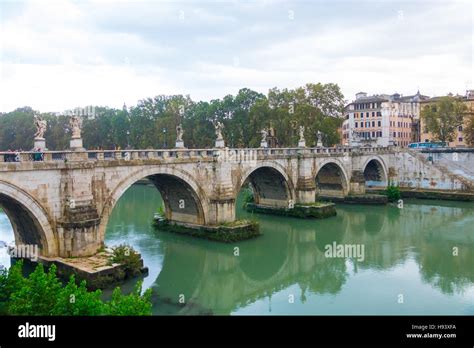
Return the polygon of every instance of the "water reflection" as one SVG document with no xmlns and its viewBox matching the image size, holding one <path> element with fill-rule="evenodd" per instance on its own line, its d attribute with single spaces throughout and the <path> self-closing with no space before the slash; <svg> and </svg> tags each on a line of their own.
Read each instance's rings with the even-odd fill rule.
<svg viewBox="0 0 474 348">
<path fill-rule="evenodd" d="M 129 243 L 141 252 L 150 271 L 144 282 L 144 287 L 154 287 L 154 313 L 163 314 L 363 314 L 474 314 L 474 203 L 423 201 L 405 202 L 403 210 L 393 206 L 338 206 L 338 216 L 323 220 L 305 220 L 265 215 L 251 215 L 238 209 L 237 216 L 258 218 L 264 235 L 256 239 L 232 244 L 222 244 L 153 230 L 149 221 L 161 203 L 160 195 L 154 187 L 134 186 L 121 198 L 114 210 L 106 234 L 107 244 Z M 353 258 L 329 258 L 325 256 L 325 246 L 334 242 L 341 244 L 361 244 L 366 248 L 363 262 Z M 402 292 L 407 300 L 403 305 L 397 304 L 397 297 Z M 134 281 L 121 285 L 125 290 L 132 288 Z M 0 221 L 3 231 L 7 222 L 0 213 Z M 239 256 L 234 255 L 238 246 Z M 184 305 L 178 301 L 184 297 Z M 292 295 L 294 302 L 288 301 Z"/>
<path fill-rule="evenodd" d="M 107 233 L 107 240 L 111 244 L 126 241 L 134 245 L 141 251 L 150 270 L 150 276 L 145 279 L 145 285 L 155 288 L 154 311 L 158 314 L 192 314 L 267 313 L 271 311 L 286 314 L 313 313 L 339 314 L 350 313 L 367 314 L 430 313 L 431 309 L 437 313 L 472 313 L 472 294 L 474 290 L 474 235 L 470 228 L 474 220 L 474 205 L 469 203 L 422 201 L 406 202 L 403 210 L 393 206 L 338 206 L 338 216 L 324 220 L 303 220 L 263 215 L 251 215 L 238 209 L 238 216 L 258 218 L 264 235 L 258 239 L 227 245 L 152 230 L 149 224 L 153 211 L 160 205 L 160 196 L 152 187 L 136 186 L 125 194 L 114 211 Z M 365 248 L 364 260 L 325 257 L 325 246 L 334 242 L 341 244 L 363 244 Z M 405 307 L 398 307 L 395 298 L 399 292 L 406 292 L 410 301 Z M 293 295 L 300 306 L 288 306 L 288 295 Z M 453 247 L 458 247 L 459 256 L 453 256 Z M 235 256 L 235 247 L 239 247 L 239 256 Z M 178 303 L 184 296 L 185 304 Z"/>
</svg>

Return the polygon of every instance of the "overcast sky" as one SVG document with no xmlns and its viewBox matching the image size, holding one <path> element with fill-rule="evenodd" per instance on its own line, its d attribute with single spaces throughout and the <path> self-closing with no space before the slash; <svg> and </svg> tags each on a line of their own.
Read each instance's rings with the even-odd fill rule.
<svg viewBox="0 0 474 348">
<path fill-rule="evenodd" d="M 121 107 L 124 102 L 131 107 L 140 99 L 161 94 L 189 94 L 193 100 L 210 100 L 237 93 L 240 88 L 247 87 L 266 94 L 271 87 L 294 88 L 309 82 L 334 82 L 340 86 L 347 100 L 353 100 L 355 92 L 415 94 L 417 90 L 431 96 L 450 92 L 464 94 L 467 88 L 473 88 L 473 23 L 474 9 L 472 1 L 420 1 L 416 2 L 386 1 L 253 1 L 249 0 L 219 1 L 145 1 L 137 2 L 113 1 L 16 1 L 0 0 L 0 111 L 9 111 L 27 105 L 41 111 L 61 111 L 79 106 L 94 105 Z"/>
</svg>

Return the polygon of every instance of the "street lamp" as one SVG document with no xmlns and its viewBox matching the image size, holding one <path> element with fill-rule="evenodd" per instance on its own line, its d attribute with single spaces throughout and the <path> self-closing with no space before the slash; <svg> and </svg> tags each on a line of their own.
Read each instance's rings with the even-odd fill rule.
<svg viewBox="0 0 474 348">
<path fill-rule="evenodd" d="M 166 128 L 163 128 L 163 137 L 164 135 L 163 144 L 163 148 L 166 148 L 166 130 L 167 132 Z"/>
<path fill-rule="evenodd" d="M 127 137 L 127 149 L 130 149 L 129 139 L 130 131 L 128 130 L 126 131 Z"/>
</svg>

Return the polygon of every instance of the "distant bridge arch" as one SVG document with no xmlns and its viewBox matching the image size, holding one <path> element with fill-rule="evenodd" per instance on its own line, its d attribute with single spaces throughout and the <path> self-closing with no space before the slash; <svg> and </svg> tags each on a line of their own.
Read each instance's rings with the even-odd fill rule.
<svg viewBox="0 0 474 348">
<path fill-rule="evenodd" d="M 254 193 L 255 203 L 276 206 L 287 206 L 289 201 L 295 199 L 295 189 L 291 178 L 286 172 L 284 167 L 275 162 L 265 161 L 246 170 L 241 180 L 239 180 L 234 191 L 237 195 L 242 187 L 243 186 L 248 183 L 252 186 Z"/>
<path fill-rule="evenodd" d="M 335 159 L 326 159 L 318 163 L 318 167 L 314 179 L 316 184 L 317 194 L 321 196 L 333 196 L 342 197 L 348 194 L 349 188 L 349 176 L 344 168 L 344 164 L 338 159 L 334 158 Z"/>
<path fill-rule="evenodd" d="M 369 183 L 369 185 L 375 182 L 380 182 L 380 185 L 386 186 L 388 182 L 388 170 L 387 166 L 383 160 L 380 156 L 369 156 L 362 167 L 365 181 Z"/>
</svg>

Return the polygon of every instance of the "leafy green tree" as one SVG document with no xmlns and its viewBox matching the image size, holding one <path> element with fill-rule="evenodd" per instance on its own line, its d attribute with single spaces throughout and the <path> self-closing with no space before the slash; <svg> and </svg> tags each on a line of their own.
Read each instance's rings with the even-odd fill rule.
<svg viewBox="0 0 474 348">
<path fill-rule="evenodd" d="M 12 293 L 9 308 L 9 313 L 16 315 L 53 315 L 52 311 L 57 300 L 57 295 L 61 288 L 61 283 L 56 276 L 56 265 L 51 266 L 48 272 L 45 272 L 42 264 L 39 264 L 36 268 L 25 281 L 22 286 Z"/>
<path fill-rule="evenodd" d="M 453 141 L 454 132 L 463 122 L 463 114 L 466 110 L 465 104 L 461 101 L 453 97 L 447 96 L 441 98 L 433 104 L 427 105 L 422 109 L 421 114 L 425 127 L 424 131 L 431 133 L 436 140 L 444 142 Z"/>
<path fill-rule="evenodd" d="M 342 112 L 344 105 L 342 93 L 336 84 L 305 84 L 307 85 L 292 90 L 286 89 L 280 90 L 276 88 L 270 89 L 267 96 L 247 88 L 240 89 L 236 96 L 228 95 L 221 99 L 215 99 L 208 102 L 193 102 L 189 96 L 177 95 L 166 96 L 161 95 L 141 100 L 129 109 L 117 109 L 96 106 L 96 118 L 83 119 L 82 134 L 85 147 L 89 149 L 113 149 L 117 147 L 125 148 L 128 144 L 135 149 L 160 148 L 165 145 L 169 148 L 173 147 L 176 139 L 176 128 L 179 123 L 183 124 L 185 145 L 189 148 L 207 148 L 213 146 L 215 138 L 214 122 L 218 121 L 224 124 L 223 135 L 229 147 L 255 147 L 260 145 L 261 136 L 260 131 L 264 128 L 274 127 L 280 146 L 291 147 L 297 144 L 299 135 L 298 126 L 304 125 L 307 145 L 315 145 L 317 131 L 323 132 L 323 143 L 329 147 L 339 142 L 337 129 L 342 122 L 337 116 Z M 33 120 L 34 110 L 28 106 L 0 115 L 0 150 L 19 149 L 28 150 L 32 148 L 35 129 Z M 63 150 L 68 148 L 71 132 L 69 124 L 70 117 L 50 114 L 41 114 L 49 122 L 45 136 L 48 148 L 52 150 Z"/>
<path fill-rule="evenodd" d="M 66 286 L 59 291 L 57 297 L 56 302 L 51 313 L 52 315 L 69 316 L 73 316 L 77 315 L 82 316 L 93 316 L 102 315 L 105 311 L 105 306 L 101 299 L 102 292 L 98 290 L 91 292 L 87 291 L 86 282 L 82 281 L 78 287 L 73 274 Z"/>
<path fill-rule="evenodd" d="M 463 128 L 463 132 L 465 139 L 466 142 L 469 146 L 474 147 L 474 115 L 471 114 L 471 115 L 465 117 L 469 117 L 466 123 L 465 122 L 465 127 Z"/>
<path fill-rule="evenodd" d="M 21 150 L 27 151 L 33 149 L 33 140 L 35 131 L 34 120 L 34 110 L 29 107 L 23 107 L 15 110 L 2 116 L 0 119 L 0 142 L 2 149 Z"/>
<path fill-rule="evenodd" d="M 128 295 L 123 295 L 118 287 L 114 290 L 112 299 L 106 303 L 101 300 L 102 291 L 98 290 L 92 292 L 88 291 L 85 280 L 81 282 L 79 286 L 76 284 L 75 277 L 71 276 L 68 283 L 64 287 L 56 274 L 56 266 L 52 265 L 46 273 L 40 263 L 28 277 L 24 277 L 22 273 L 22 262 L 18 262 L 11 266 L 8 271 L 4 270 L 0 272 L 0 312 L 4 314 L 21 315 L 145 315 L 151 315 L 151 298 L 152 290 L 148 289 L 142 296 L 142 282 L 138 283 L 132 293 Z"/>
<path fill-rule="evenodd" d="M 152 290 L 150 289 L 146 290 L 144 294 L 141 296 L 142 288 L 142 281 L 139 281 L 136 285 L 132 293 L 128 295 L 123 295 L 118 287 L 113 291 L 112 297 L 111 301 L 106 304 L 105 314 L 109 315 L 151 315 L 151 310 L 152 306 L 151 301 Z"/>
</svg>

